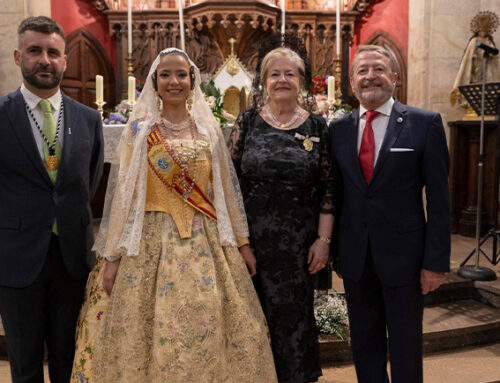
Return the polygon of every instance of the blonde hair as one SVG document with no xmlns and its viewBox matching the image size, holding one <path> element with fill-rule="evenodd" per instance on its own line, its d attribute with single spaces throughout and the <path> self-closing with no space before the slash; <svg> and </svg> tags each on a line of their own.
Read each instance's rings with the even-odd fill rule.
<svg viewBox="0 0 500 383">
<path fill-rule="evenodd" d="M 354 73 L 355 64 L 357 64 L 358 58 L 361 53 L 365 52 L 369 52 L 369 51 L 378 53 L 388 58 L 390 63 L 391 70 L 393 73 L 397 73 L 397 64 L 394 58 L 388 50 L 381 46 L 375 45 L 360 45 L 357 49 L 352 61 L 351 68 L 350 76 L 353 77 Z"/>
<path fill-rule="evenodd" d="M 284 47 L 279 47 L 268 52 L 263 59 L 261 64 L 260 73 L 260 81 L 263 87 L 265 85 L 270 65 L 275 59 L 280 58 L 286 58 L 293 62 L 297 67 L 299 74 L 301 87 L 303 87 L 305 80 L 305 64 L 301 57 L 294 51 L 288 48 Z"/>
</svg>

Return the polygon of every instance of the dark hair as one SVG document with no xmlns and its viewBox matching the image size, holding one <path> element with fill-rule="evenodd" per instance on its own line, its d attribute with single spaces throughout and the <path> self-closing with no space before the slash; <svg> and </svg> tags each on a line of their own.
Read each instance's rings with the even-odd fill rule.
<svg viewBox="0 0 500 383">
<path fill-rule="evenodd" d="M 160 55 L 160 59 L 168 55 L 175 55 L 184 57 L 188 63 L 189 65 L 189 58 L 186 53 L 182 51 L 175 50 L 173 51 L 165 52 L 161 52 Z M 189 68 L 190 85 L 190 89 L 193 90 L 195 85 L 195 69 L 191 64 Z M 157 69 L 155 69 L 155 70 L 151 76 L 153 84 L 154 89 L 158 92 L 157 79 Z"/>
<path fill-rule="evenodd" d="M 47 34 L 57 33 L 65 42 L 65 37 L 64 32 L 61 26 L 51 18 L 44 16 L 38 16 L 34 17 L 29 17 L 25 19 L 19 24 L 18 29 L 18 39 L 28 30 L 42 33 Z"/>
</svg>

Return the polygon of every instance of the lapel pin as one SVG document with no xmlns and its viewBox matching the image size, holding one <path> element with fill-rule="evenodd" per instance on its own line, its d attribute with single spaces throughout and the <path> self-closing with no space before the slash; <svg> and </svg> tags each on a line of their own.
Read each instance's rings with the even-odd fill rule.
<svg viewBox="0 0 500 383">
<path fill-rule="evenodd" d="M 402 117 L 398 117 L 397 120 L 398 123 L 402 123 L 403 122 L 403 118 Z"/>
<path fill-rule="evenodd" d="M 68 128 L 68 134 L 71 135 L 71 128 Z"/>
</svg>

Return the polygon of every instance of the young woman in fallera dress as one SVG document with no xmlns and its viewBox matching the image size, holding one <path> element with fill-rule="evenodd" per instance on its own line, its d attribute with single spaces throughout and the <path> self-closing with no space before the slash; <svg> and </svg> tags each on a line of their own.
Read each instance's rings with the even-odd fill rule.
<svg viewBox="0 0 500 383">
<path fill-rule="evenodd" d="M 72 382 L 131 382 L 268 383 L 277 382 L 266 322 L 249 274 L 255 274 L 255 260 L 248 244 L 248 229 L 238 182 L 217 121 L 213 117 L 200 89 L 199 71 L 183 51 L 171 48 L 161 52 L 154 62 L 120 144 L 118 165 L 112 168 L 104 215 L 95 248 L 100 258 L 90 277 L 77 331 L 77 346 L 72 377 Z"/>
</svg>

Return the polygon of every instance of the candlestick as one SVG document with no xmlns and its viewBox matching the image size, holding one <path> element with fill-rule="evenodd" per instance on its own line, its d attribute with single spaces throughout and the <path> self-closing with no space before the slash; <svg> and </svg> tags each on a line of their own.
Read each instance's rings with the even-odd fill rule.
<svg viewBox="0 0 500 383">
<path fill-rule="evenodd" d="M 135 95 L 136 85 L 136 81 L 135 77 L 131 76 L 129 76 L 128 79 L 128 103 L 131 104 L 135 103 Z"/>
<path fill-rule="evenodd" d="M 338 58 L 340 55 L 340 36 L 341 32 L 340 13 L 340 0 L 336 0 L 336 54 Z"/>
<path fill-rule="evenodd" d="M 96 75 L 96 102 L 102 102 L 103 100 L 103 76 L 101 75 Z"/>
<path fill-rule="evenodd" d="M 329 76 L 328 79 L 328 99 L 329 103 L 334 103 L 335 101 L 335 77 L 333 76 Z"/>
<path fill-rule="evenodd" d="M 335 91 L 336 98 L 341 104 L 342 102 L 341 79 L 341 71 L 342 71 L 341 67 L 342 61 L 340 57 L 334 60 L 335 70 L 335 78 L 337 86 L 336 87 L 336 93 Z"/>
<path fill-rule="evenodd" d="M 334 119 L 335 112 L 334 107 L 334 102 L 332 102 L 328 101 L 328 120 L 331 121 Z"/>
<path fill-rule="evenodd" d="M 281 0 L 281 35 L 283 36 L 285 35 L 285 31 L 286 23 L 285 25 L 286 9 L 286 5 L 285 1 L 287 0 Z"/>
<path fill-rule="evenodd" d="M 185 33 L 183 15 L 183 7 L 182 0 L 178 0 L 178 4 L 179 22 L 180 35 L 181 43 L 181 48 L 184 52 L 185 50 Z"/>
<path fill-rule="evenodd" d="M 128 76 L 132 76 L 134 75 L 133 64 L 132 53 L 128 53 L 126 60 L 127 60 L 127 74 Z"/>
<path fill-rule="evenodd" d="M 127 11 L 128 32 L 128 53 L 131 54 L 132 52 L 132 7 L 131 0 L 128 0 Z"/>
<path fill-rule="evenodd" d="M 102 121 L 103 119 L 103 106 L 107 103 L 103 101 L 101 101 L 103 100 L 99 101 L 96 100 L 95 104 L 97 105 L 97 109 L 100 114 L 101 118 Z"/>
</svg>

